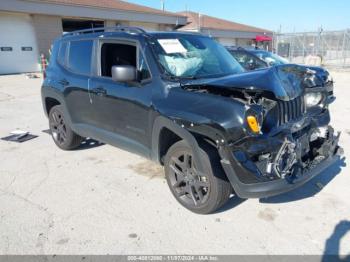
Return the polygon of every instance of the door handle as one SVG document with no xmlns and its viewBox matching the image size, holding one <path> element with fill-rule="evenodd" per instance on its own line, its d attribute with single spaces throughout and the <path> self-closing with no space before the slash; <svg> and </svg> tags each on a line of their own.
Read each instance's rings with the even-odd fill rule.
<svg viewBox="0 0 350 262">
<path fill-rule="evenodd" d="M 98 87 L 91 90 L 91 91 L 98 96 L 106 96 L 107 94 L 106 88 L 105 90 L 103 87 Z"/>
<path fill-rule="evenodd" d="M 64 86 L 68 86 L 69 85 L 69 81 L 66 80 L 66 79 L 62 79 L 58 81 L 58 83 Z"/>
</svg>

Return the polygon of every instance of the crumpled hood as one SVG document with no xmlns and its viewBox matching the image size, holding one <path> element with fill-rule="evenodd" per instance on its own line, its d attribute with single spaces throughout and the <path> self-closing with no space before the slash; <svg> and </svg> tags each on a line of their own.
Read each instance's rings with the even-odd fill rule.
<svg viewBox="0 0 350 262">
<path fill-rule="evenodd" d="M 327 81 L 328 80 L 329 72 L 325 69 L 321 67 L 315 66 L 304 66 L 311 70 L 315 71 L 317 76 L 323 81 Z"/>
<path fill-rule="evenodd" d="M 307 76 L 307 69 L 303 66 L 287 64 L 289 65 L 282 65 L 260 70 L 251 71 L 219 78 L 192 80 L 182 84 L 184 88 L 194 86 L 208 86 L 217 88 L 242 89 L 253 91 L 268 91 L 273 93 L 275 97 L 281 100 L 288 101 L 293 99 L 301 95 L 306 87 L 310 87 L 305 80 Z"/>
<path fill-rule="evenodd" d="M 317 66 L 311 66 L 305 65 L 305 67 L 309 69 L 314 71 L 319 74 L 327 74 L 328 72 L 327 70 L 321 67 Z"/>
</svg>

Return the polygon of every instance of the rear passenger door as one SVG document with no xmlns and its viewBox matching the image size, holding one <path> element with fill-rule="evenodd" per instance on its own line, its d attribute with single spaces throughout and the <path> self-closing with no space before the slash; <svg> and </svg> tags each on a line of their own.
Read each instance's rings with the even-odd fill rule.
<svg viewBox="0 0 350 262">
<path fill-rule="evenodd" d="M 94 119 L 95 125 L 102 129 L 101 132 L 106 142 L 127 148 L 128 150 L 147 155 L 149 147 L 149 135 L 150 131 L 149 122 L 152 92 L 152 87 L 151 74 L 146 61 L 137 41 L 121 40 L 100 40 L 96 50 L 96 59 L 98 67 L 96 70 L 96 76 L 92 78 L 90 91 L 92 99 L 92 104 L 94 111 Z M 115 65 L 128 65 L 135 66 L 139 73 L 139 81 L 132 83 L 123 83 L 113 81 L 111 77 L 111 68 Z"/>
<path fill-rule="evenodd" d="M 67 108 L 72 120 L 73 124 L 85 124 L 92 125 L 93 113 L 91 104 L 89 92 L 88 92 L 91 74 L 92 57 L 94 41 L 89 39 L 87 40 L 77 40 L 69 41 L 67 47 L 68 52 L 66 60 L 66 68 L 65 73 L 58 82 L 64 89 L 64 94 Z"/>
</svg>

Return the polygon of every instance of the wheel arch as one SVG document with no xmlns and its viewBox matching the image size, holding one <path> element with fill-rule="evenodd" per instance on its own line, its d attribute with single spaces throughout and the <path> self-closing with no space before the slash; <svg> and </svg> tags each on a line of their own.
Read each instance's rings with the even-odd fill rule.
<svg viewBox="0 0 350 262">
<path fill-rule="evenodd" d="M 73 124 L 69 113 L 67 109 L 66 104 L 62 95 L 58 90 L 48 87 L 44 86 L 46 87 L 42 87 L 42 102 L 45 113 L 47 117 L 52 107 L 57 105 L 61 105 L 63 109 L 66 120 L 72 127 L 72 123 Z"/>
<path fill-rule="evenodd" d="M 53 107 L 57 105 L 61 105 L 60 101 L 57 100 L 57 99 L 50 97 L 45 97 L 44 104 L 45 111 L 46 115 L 49 115 L 50 112 Z"/>
<path fill-rule="evenodd" d="M 185 140 L 190 146 L 193 150 L 193 154 L 198 166 L 197 167 L 199 171 L 204 173 L 205 171 L 203 167 L 201 159 L 204 157 L 202 143 L 208 143 L 215 147 L 215 141 L 211 138 L 199 133 L 192 132 L 188 130 L 182 125 L 180 126 L 177 122 L 167 118 L 163 116 L 158 116 L 154 122 L 152 134 L 152 146 L 151 159 L 163 165 L 163 158 L 167 152 L 167 151 L 172 145 L 180 140 Z M 167 139 L 164 141 L 165 137 Z"/>
</svg>

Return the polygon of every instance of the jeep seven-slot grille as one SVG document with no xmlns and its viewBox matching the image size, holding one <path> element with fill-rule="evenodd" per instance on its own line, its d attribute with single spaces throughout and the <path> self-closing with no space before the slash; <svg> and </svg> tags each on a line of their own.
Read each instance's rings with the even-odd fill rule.
<svg viewBox="0 0 350 262">
<path fill-rule="evenodd" d="M 297 119 L 302 116 L 305 111 L 305 105 L 303 96 L 300 96 L 290 101 L 278 101 L 277 103 L 279 115 L 278 118 L 278 125 L 282 125 L 290 121 Z"/>
</svg>

